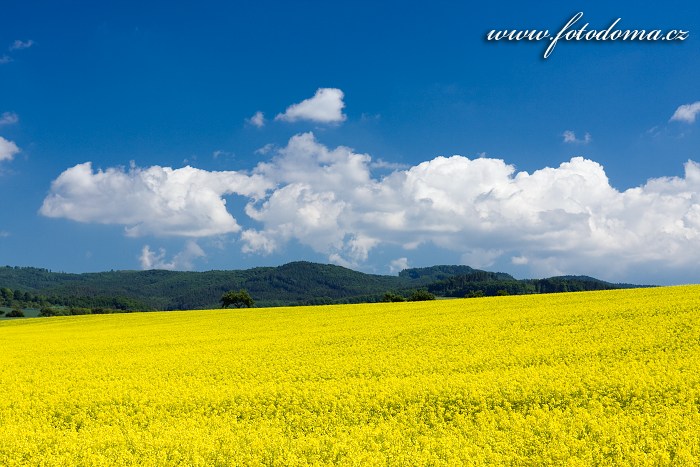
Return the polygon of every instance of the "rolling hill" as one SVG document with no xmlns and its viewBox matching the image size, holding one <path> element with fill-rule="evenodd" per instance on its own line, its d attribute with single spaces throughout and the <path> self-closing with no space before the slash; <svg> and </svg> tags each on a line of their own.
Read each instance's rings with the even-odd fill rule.
<svg viewBox="0 0 700 467">
<path fill-rule="evenodd" d="M 258 306 L 274 306 L 370 302 L 380 301 L 385 292 L 390 291 L 404 296 L 417 289 L 426 289 L 438 296 L 461 297 L 480 289 L 485 296 L 499 293 L 520 294 L 583 290 L 602 290 L 624 287 L 588 277 L 566 276 L 544 279 L 517 280 L 508 274 L 478 270 L 467 266 L 445 265 L 402 270 L 397 276 L 367 274 L 339 266 L 299 261 L 276 267 L 261 267 L 245 270 L 190 272 L 157 270 L 139 271 L 119 271 L 73 274 L 28 267 L 0 267 L 0 299 L 5 300 L 0 305 L 13 306 L 13 301 L 29 306 L 34 303 L 81 307 L 104 307 L 125 310 L 163 310 L 218 308 L 221 295 L 228 290 L 247 289 Z"/>
</svg>

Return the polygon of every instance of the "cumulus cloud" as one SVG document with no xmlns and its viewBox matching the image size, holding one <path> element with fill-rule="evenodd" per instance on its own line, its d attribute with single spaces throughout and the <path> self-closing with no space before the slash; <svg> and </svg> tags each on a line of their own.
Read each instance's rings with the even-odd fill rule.
<svg viewBox="0 0 700 467">
<path fill-rule="evenodd" d="M 245 253 L 269 254 L 283 251 L 290 243 L 305 245 L 337 264 L 364 266 L 379 247 L 404 248 L 406 263 L 416 249 L 441 249 L 467 264 L 485 267 L 496 264 L 512 264 L 534 276 L 581 272 L 612 280 L 630 280 L 630 273 L 665 276 L 670 271 L 700 271 L 700 164 L 688 160 L 683 177 L 654 178 L 640 186 L 621 191 L 611 185 L 602 165 L 579 156 L 553 167 L 545 167 L 532 172 L 516 171 L 514 166 L 496 158 L 439 157 L 380 176 L 373 175 L 373 158 L 343 146 L 330 148 L 318 142 L 311 132 L 293 136 L 284 147 L 270 148 L 269 159 L 258 164 L 249 174 L 234 172 L 209 172 L 188 167 L 177 169 L 157 167 L 93 171 L 89 162 L 64 171 L 54 182 L 41 210 L 44 215 L 81 221 L 124 225 L 129 235 L 174 235 L 198 237 L 240 232 L 239 243 Z M 234 193 L 249 198 L 244 209 L 248 219 L 243 230 L 226 208 L 224 195 Z M 142 264 L 168 266 L 175 260 L 167 260 L 164 251 L 147 249 L 142 252 Z M 400 267 L 399 259 L 389 265 L 390 269 Z"/>
<path fill-rule="evenodd" d="M 408 164 L 400 163 L 389 162 L 380 158 L 371 163 L 371 168 L 376 169 L 384 169 L 397 170 L 406 169 L 410 167 Z"/>
<path fill-rule="evenodd" d="M 193 270 L 193 261 L 206 256 L 205 252 L 202 249 L 195 241 L 189 240 L 182 251 L 178 253 L 169 261 L 166 260 L 166 250 L 160 247 L 157 252 L 152 250 L 149 245 L 145 245 L 142 250 L 139 260 L 140 260 L 141 268 L 145 270 L 155 269 L 174 270 Z"/>
<path fill-rule="evenodd" d="M 257 111 L 253 116 L 247 119 L 246 118 L 246 122 L 258 128 L 262 128 L 265 124 L 265 122 L 264 113 L 260 111 Z"/>
<path fill-rule="evenodd" d="M 402 257 L 391 261 L 389 265 L 389 269 L 391 274 L 397 274 L 401 271 L 409 268 L 409 262 L 407 257 Z"/>
<path fill-rule="evenodd" d="M 0 126 L 16 124 L 19 120 L 19 118 L 17 114 L 13 112 L 3 112 L 0 116 Z"/>
<path fill-rule="evenodd" d="M 692 123 L 696 120 L 696 116 L 700 111 L 700 100 L 691 104 L 687 104 L 679 106 L 674 113 L 670 119 L 670 121 L 679 121 L 687 123 Z"/>
<path fill-rule="evenodd" d="M 10 45 L 9 49 L 10 51 L 27 49 L 28 48 L 32 47 L 34 45 L 34 41 L 30 39 L 31 40 L 24 41 L 20 40 L 16 40 Z"/>
<path fill-rule="evenodd" d="M 124 225 L 127 236 L 153 235 L 199 237 L 238 232 L 241 228 L 226 208 L 225 195 L 238 194 L 256 199 L 262 196 L 272 186 L 259 175 L 250 176 L 233 171 L 211 172 L 189 167 L 177 169 L 155 166 L 146 169 L 133 166 L 127 171 L 121 168 L 93 171 L 91 163 L 87 162 L 68 169 L 52 182 L 50 191 L 39 212 L 47 217 L 64 218 L 87 223 L 116 224 Z"/>
<path fill-rule="evenodd" d="M 590 143 L 592 139 L 590 133 L 586 132 L 583 138 L 579 139 L 576 135 L 574 131 L 565 130 L 562 135 L 564 144 L 565 143 L 582 144 L 586 144 Z"/>
<path fill-rule="evenodd" d="M 548 167 L 532 172 L 518 172 L 503 160 L 490 158 L 438 157 L 378 179 L 371 176 L 371 157 L 341 146 L 332 150 L 317 142 L 311 133 L 294 136 L 269 162 L 259 164 L 255 172 L 277 185 L 265 198 L 248 204 L 245 213 L 261 224 L 261 228 L 244 230 L 241 238 L 246 252 L 270 253 L 282 249 L 287 242 L 294 240 L 328 256 L 329 260 L 342 264 L 361 264 L 379 244 L 399 245 L 408 250 L 427 244 L 454 252 L 466 263 L 487 266 L 502 258 L 518 265 L 527 265 L 532 271 L 553 273 L 582 271 L 623 278 L 625 272 L 641 265 L 669 265 L 693 267 L 700 259 L 700 166 L 690 160 L 685 166 L 685 177 L 658 178 L 623 192 L 611 187 L 602 165 L 578 156 L 555 167 Z"/>
<path fill-rule="evenodd" d="M 145 245 L 142 249 L 142 252 L 140 258 L 141 268 L 145 270 L 154 269 L 163 269 L 170 270 L 174 269 L 174 264 L 170 263 L 165 263 L 164 260 L 166 253 L 165 249 L 160 248 L 158 252 L 151 250 L 149 245 Z"/>
<path fill-rule="evenodd" d="M 248 230 L 243 233 L 244 251 L 270 253 L 278 250 L 291 239 L 295 239 L 319 252 L 326 253 L 340 264 L 343 257 L 346 265 L 352 265 L 366 260 L 368 251 L 376 245 L 377 240 L 360 232 L 354 232 L 348 225 L 358 220 L 354 215 L 355 207 L 366 208 L 372 204 L 372 187 L 374 183 L 369 174 L 370 155 L 354 154 L 351 149 L 342 146 L 332 150 L 318 143 L 311 132 L 291 137 L 287 146 L 277 150 L 277 154 L 270 162 L 260 163 L 254 173 L 272 182 L 278 187 L 263 201 L 246 205 L 246 215 L 266 226 L 263 230 Z M 362 199 L 363 206 L 352 206 Z"/>
<path fill-rule="evenodd" d="M 334 88 L 319 88 L 316 92 L 314 96 L 299 103 L 294 104 L 288 107 L 285 112 L 276 116 L 274 120 L 279 120 L 291 122 L 302 120 L 307 120 L 322 123 L 339 123 L 345 121 L 347 117 L 341 112 L 345 106 L 343 100 L 344 94 L 340 89 Z"/>
<path fill-rule="evenodd" d="M 0 136 L 0 161 L 7 160 L 12 160 L 15 155 L 20 152 L 20 150 L 17 145 L 13 142 L 6 139 Z"/>
</svg>

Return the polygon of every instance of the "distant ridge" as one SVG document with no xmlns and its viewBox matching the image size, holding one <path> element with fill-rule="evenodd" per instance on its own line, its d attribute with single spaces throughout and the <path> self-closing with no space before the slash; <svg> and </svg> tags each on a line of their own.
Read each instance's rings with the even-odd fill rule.
<svg viewBox="0 0 700 467">
<path fill-rule="evenodd" d="M 507 273 L 485 271 L 458 265 L 445 265 L 405 269 L 396 276 L 367 274 L 336 265 L 297 261 L 274 267 L 260 267 L 244 270 L 192 272 L 158 270 L 136 271 L 116 271 L 75 274 L 50 271 L 46 269 L 26 267 L 0 267 L 0 306 L 22 305 L 30 307 L 48 304 L 79 307 L 104 307 L 125 310 L 163 310 L 196 309 L 218 307 L 221 295 L 228 290 L 247 289 L 258 306 L 275 306 L 369 302 L 380 301 L 387 291 L 406 296 L 416 289 L 426 289 L 438 296 L 461 297 L 479 291 L 484 295 L 540 293 L 585 290 L 598 290 L 633 287 L 627 284 L 613 284 L 587 276 L 561 276 L 544 279 L 517 280 Z"/>
</svg>

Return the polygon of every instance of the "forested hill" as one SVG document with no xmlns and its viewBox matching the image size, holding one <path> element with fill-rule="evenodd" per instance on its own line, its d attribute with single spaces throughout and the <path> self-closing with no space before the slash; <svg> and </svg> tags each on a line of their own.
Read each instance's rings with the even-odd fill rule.
<svg viewBox="0 0 700 467">
<path fill-rule="evenodd" d="M 431 283 L 427 287 L 430 292 L 439 296 L 452 297 L 506 295 L 514 295 L 598 290 L 606 290 L 622 288 L 639 287 L 634 285 L 624 284 L 613 284 L 586 276 L 560 276 L 543 279 L 534 279 L 518 280 L 507 274 L 475 270 L 470 273 L 453 276 Z"/>
<path fill-rule="evenodd" d="M 245 270 L 194 272 L 184 272 L 157 270 L 141 271 L 117 271 L 77 274 L 59 273 L 37 268 L 0 267 L 0 306 L 32 306 L 47 304 L 80 307 L 101 307 L 128 310 L 159 310 L 192 309 L 218 307 L 222 293 L 231 290 L 246 289 L 259 306 L 368 302 L 379 301 L 387 291 L 406 296 L 416 289 L 426 289 L 438 296 L 463 297 L 480 289 L 483 295 L 535 293 L 616 288 L 621 287 L 591 278 L 570 276 L 536 280 L 517 280 L 508 274 L 483 271 L 464 266 L 440 266 L 406 269 L 396 276 L 366 274 L 338 266 L 304 262 L 294 262 L 277 267 L 263 267 Z"/>
<path fill-rule="evenodd" d="M 117 271 L 79 274 L 57 273 L 35 268 L 0 267 L 0 288 L 19 291 L 22 296 L 29 294 L 31 299 L 38 295 L 53 304 L 88 307 L 98 306 L 121 309 L 152 309 L 163 310 L 220 307 L 219 300 L 224 292 L 243 288 L 249 292 L 258 306 L 271 306 L 376 301 L 387 291 L 398 291 L 427 285 L 428 280 L 366 274 L 335 265 L 325 265 L 307 262 L 294 262 L 277 267 L 264 267 L 242 270 L 195 272 L 185 272 L 158 270 L 140 271 Z"/>
</svg>

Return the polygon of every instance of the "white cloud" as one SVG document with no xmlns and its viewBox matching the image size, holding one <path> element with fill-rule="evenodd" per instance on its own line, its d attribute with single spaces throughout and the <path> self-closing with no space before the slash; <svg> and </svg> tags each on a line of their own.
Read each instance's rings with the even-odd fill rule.
<svg viewBox="0 0 700 467">
<path fill-rule="evenodd" d="M 388 162 L 380 158 L 371 163 L 371 168 L 376 169 L 381 169 L 402 170 L 411 167 L 407 164 L 399 163 Z"/>
<path fill-rule="evenodd" d="M 0 238 L 5 238 L 10 236 L 10 233 L 8 231 L 0 230 Z"/>
<path fill-rule="evenodd" d="M 248 204 L 246 214 L 261 224 L 262 228 L 245 230 L 241 236 L 245 251 L 267 253 L 282 250 L 291 239 L 327 255 L 335 263 L 362 264 L 379 244 L 394 245 L 410 249 L 428 245 L 455 252 L 464 262 L 485 267 L 501 259 L 539 271 L 582 272 L 623 279 L 625 273 L 645 265 L 692 268 L 700 261 L 700 165 L 688 161 L 685 178 L 655 178 L 644 185 L 621 192 L 611 187 L 602 165 L 578 156 L 553 168 L 547 167 L 530 173 L 516 172 L 514 167 L 498 159 L 482 158 L 472 160 L 461 156 L 439 157 L 378 179 L 371 176 L 372 157 L 344 147 L 328 149 L 308 133 L 293 137 L 270 162 L 260 163 L 254 172 L 275 183 L 276 187 L 265 199 Z"/>
<path fill-rule="evenodd" d="M 21 41 L 23 40 L 16 40 L 10 45 L 9 49 L 10 51 L 27 49 L 31 47 L 35 44 L 33 40 Z"/>
<path fill-rule="evenodd" d="M 524 265 L 528 264 L 529 260 L 526 256 L 513 256 L 511 259 L 512 264 L 517 265 Z"/>
<path fill-rule="evenodd" d="M 513 166 L 496 158 L 437 157 L 403 170 L 395 170 L 381 177 L 372 176 L 373 158 L 343 146 L 330 148 L 318 142 L 311 132 L 293 136 L 285 147 L 270 149 L 272 158 L 257 165 L 251 174 L 156 167 L 93 171 L 89 162 L 67 170 L 54 181 L 40 213 L 85 222 L 125 225 L 128 235 L 173 235 L 199 237 L 240 232 L 240 243 L 245 253 L 269 254 L 282 251 L 291 243 L 305 245 L 337 264 L 362 267 L 379 247 L 404 248 L 406 258 L 439 248 L 468 264 L 485 267 L 500 264 L 514 264 L 532 277 L 560 273 L 596 275 L 606 279 L 631 281 L 631 277 L 666 277 L 669 272 L 700 272 L 700 165 L 690 160 L 685 165 L 685 176 L 652 179 L 643 185 L 623 191 L 612 188 L 602 165 L 578 156 L 555 167 L 547 167 L 531 172 L 517 172 Z M 251 220 L 243 231 L 226 207 L 224 195 L 235 193 L 249 198 L 244 211 Z M 143 264 L 170 266 L 164 252 L 148 249 L 142 252 Z"/>
<path fill-rule="evenodd" d="M 141 256 L 139 257 L 141 268 L 145 270 L 154 269 L 165 269 L 170 270 L 174 269 L 174 265 L 169 263 L 164 264 L 164 259 L 166 254 L 165 249 L 161 248 L 157 253 L 150 249 L 150 245 L 145 245 L 142 249 Z"/>
<path fill-rule="evenodd" d="M 266 155 L 270 153 L 277 147 L 276 145 L 272 143 L 267 143 L 269 144 L 266 144 L 262 147 L 254 151 L 256 155 L 257 154 L 262 155 Z"/>
<path fill-rule="evenodd" d="M 314 96 L 299 103 L 289 106 L 283 114 L 278 114 L 275 119 L 292 122 L 300 120 L 308 120 L 320 123 L 338 123 L 344 121 L 347 117 L 341 112 L 345 106 L 343 100 L 344 94 L 340 89 L 334 88 L 319 88 L 316 92 Z"/>
<path fill-rule="evenodd" d="M 11 57 L 7 55 L 3 55 L 1 56 L 0 57 L 0 65 L 9 63 L 13 61 Z"/>
<path fill-rule="evenodd" d="M 260 197 L 272 186 L 259 175 L 250 176 L 236 172 L 210 172 L 189 167 L 177 169 L 155 166 L 143 169 L 133 166 L 127 171 L 122 168 L 110 168 L 93 172 L 91 163 L 87 162 L 68 169 L 52 182 L 50 193 L 44 201 L 39 213 L 49 217 L 64 218 L 86 223 L 119 224 L 124 225 L 128 236 L 154 235 L 199 237 L 238 232 L 241 227 L 227 210 L 224 195 L 237 194 L 254 198 Z"/>
<path fill-rule="evenodd" d="M 18 123 L 19 119 L 18 115 L 16 113 L 12 112 L 3 112 L 0 116 L 0 126 L 9 125 Z"/>
<path fill-rule="evenodd" d="M 0 136 L 0 161 L 7 160 L 12 160 L 15 155 L 20 152 L 20 150 L 17 145 L 13 142 L 6 139 Z"/>
<path fill-rule="evenodd" d="M 257 111 L 253 116 L 247 119 L 246 118 L 246 122 L 258 128 L 262 128 L 265 124 L 265 122 L 264 113 L 260 111 Z"/>
<path fill-rule="evenodd" d="M 476 268 L 488 268 L 492 266 L 496 260 L 498 258 L 503 255 L 504 251 L 497 249 L 488 249 L 476 248 L 462 254 L 460 258 L 462 264 L 466 264 Z"/>
<path fill-rule="evenodd" d="M 566 130 L 562 135 L 563 137 L 563 141 L 566 143 L 571 143 L 576 141 L 576 136 L 574 132 L 570 130 Z"/>
<path fill-rule="evenodd" d="M 277 150 L 277 155 L 269 162 L 259 164 L 254 172 L 280 187 L 275 190 L 262 203 L 250 203 L 246 208 L 247 215 L 267 227 L 261 231 L 248 229 L 241 237 L 245 243 L 244 251 L 257 251 L 268 253 L 279 250 L 288 241 L 293 238 L 319 252 L 334 255 L 342 254 L 348 264 L 356 264 L 366 260 L 368 251 L 376 244 L 376 239 L 347 228 L 346 223 L 355 221 L 348 209 L 358 197 L 368 204 L 372 204 L 372 192 L 367 190 L 373 183 L 370 177 L 368 164 L 372 159 L 367 155 L 355 154 L 348 148 L 342 146 L 332 150 L 318 144 L 311 132 L 292 137 L 286 147 Z"/>
<path fill-rule="evenodd" d="M 391 274 L 397 274 L 401 271 L 409 268 L 409 261 L 407 257 L 402 257 L 391 261 L 389 265 L 389 269 Z"/>
<path fill-rule="evenodd" d="M 700 111 L 700 100 L 691 104 L 687 104 L 679 106 L 674 113 L 670 119 L 670 121 L 680 121 L 688 123 L 692 123 L 696 120 L 696 116 Z"/>
<path fill-rule="evenodd" d="M 567 130 L 562 133 L 564 143 L 582 144 L 586 144 L 590 143 L 592 139 L 590 133 L 586 132 L 582 139 L 578 139 L 574 131 Z"/>
<path fill-rule="evenodd" d="M 176 270 L 193 270 L 193 261 L 206 256 L 205 252 L 202 249 L 195 241 L 189 240 L 182 251 L 176 254 L 170 261 L 166 261 L 166 252 L 164 248 L 159 248 L 158 252 L 151 250 L 149 245 L 145 245 L 142 250 L 139 260 L 140 260 L 141 268 L 145 270 L 153 269 Z"/>
</svg>

